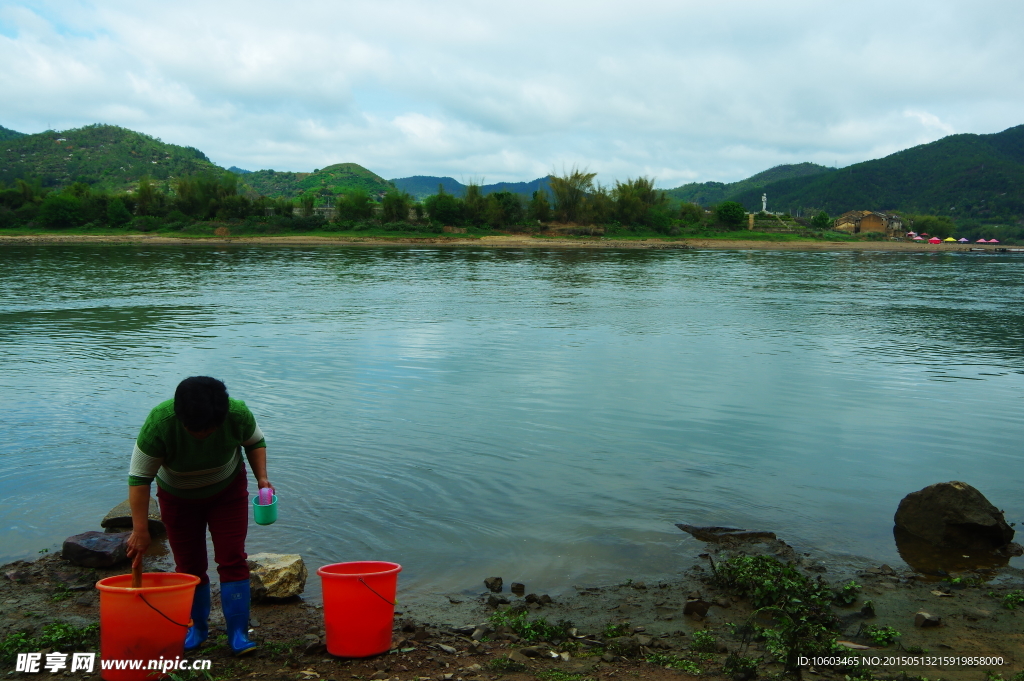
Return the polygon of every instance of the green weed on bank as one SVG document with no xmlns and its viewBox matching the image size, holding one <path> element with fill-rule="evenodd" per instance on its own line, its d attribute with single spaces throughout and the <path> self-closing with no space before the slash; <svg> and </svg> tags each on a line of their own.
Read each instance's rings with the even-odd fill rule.
<svg viewBox="0 0 1024 681">
<path fill-rule="evenodd" d="M 9 633 L 0 643 L 0 665 L 8 665 L 14 663 L 19 653 L 38 652 L 44 649 L 50 649 L 64 652 L 95 648 L 97 644 L 98 624 L 92 624 L 85 627 L 76 627 L 64 621 L 56 621 L 44 626 L 40 635 L 36 637 L 31 636 L 26 632 Z"/>
</svg>

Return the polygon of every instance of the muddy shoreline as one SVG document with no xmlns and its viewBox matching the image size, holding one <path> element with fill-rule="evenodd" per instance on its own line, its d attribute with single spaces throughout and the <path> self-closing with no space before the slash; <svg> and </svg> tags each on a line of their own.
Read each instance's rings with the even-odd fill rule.
<svg viewBox="0 0 1024 681">
<path fill-rule="evenodd" d="M 1003 245 L 973 244 L 934 244 L 914 242 L 778 241 L 704 239 L 698 238 L 622 240 L 599 237 L 563 238 L 534 237 L 527 235 L 507 235 L 466 238 L 451 237 L 382 239 L 376 238 L 307 236 L 242 236 L 185 238 L 143 234 L 121 235 L 78 235 L 41 234 L 37 235 L 0 235 L 0 246 L 22 244 L 69 244 L 246 246 L 250 245 L 297 246 L 419 246 L 520 248 L 643 249 L 785 250 L 790 251 L 882 251 L 936 253 L 943 252 L 968 252 L 982 248 L 989 253 Z"/>
<path fill-rule="evenodd" d="M 343 660 L 326 654 L 322 605 L 302 600 L 252 606 L 253 635 L 262 646 L 255 655 L 235 660 L 216 639 L 223 626 L 215 593 L 210 642 L 186 657 L 213 660 L 213 678 L 322 679 L 462 679 L 565 680 L 637 678 L 674 679 L 693 676 L 685 670 L 664 668 L 659 662 L 697 659 L 702 677 L 737 678 L 723 670 L 731 654 L 759 660 L 758 677 L 767 678 L 784 670 L 758 641 L 744 642 L 731 625 L 745 623 L 753 616 L 750 602 L 714 584 L 712 567 L 734 555 L 769 555 L 794 564 L 801 573 L 837 588 L 853 579 L 861 588 L 853 604 L 832 606 L 842 623 L 839 639 L 855 647 L 849 652 L 878 658 L 869 668 L 875 678 L 914 677 L 985 681 L 987 671 L 1008 679 L 1024 668 L 1024 608 L 1004 608 L 1005 595 L 1024 586 L 1024 570 L 1008 567 L 975 575 L 961 583 L 930 578 L 911 570 L 795 552 L 782 541 L 736 545 L 709 545 L 701 556 L 680 557 L 681 577 L 669 581 L 647 582 L 639 568 L 635 578 L 614 585 L 576 585 L 546 604 L 526 587 L 523 595 L 511 594 L 507 583 L 500 593 L 489 593 L 482 581 L 460 593 L 433 593 L 406 597 L 399 589 L 392 652 L 361 660 Z M 126 565 L 109 569 L 77 568 L 55 554 L 31 562 L 17 561 L 0 568 L 0 638 L 18 631 L 39 632 L 46 623 L 60 619 L 80 628 L 98 621 L 98 593 L 93 586 L 97 579 L 127 571 Z M 472 632 L 500 609 L 525 608 L 528 617 L 554 622 L 570 619 L 578 634 L 572 641 L 527 641 L 500 629 L 474 641 Z M 1002 657 L 1003 665 L 927 664 L 926 658 L 965 656 Z M 898 642 L 881 647 L 863 632 L 868 624 L 900 631 Z M 922 610 L 941 617 L 941 627 L 919 628 L 914 616 Z M 635 651 L 620 656 L 609 635 L 612 626 Z M 850 671 L 816 668 L 812 673 L 823 679 L 843 681 Z M 706 605 L 704 615 L 685 612 L 696 597 Z M 146 570 L 167 569 L 166 557 L 153 557 Z M 875 615 L 867 616 L 861 611 L 869 600 Z M 12 672 L 4 678 L 37 676 Z M 98 673 L 69 678 L 98 679 Z M 558 657 L 557 651 L 569 647 L 572 651 Z"/>
</svg>

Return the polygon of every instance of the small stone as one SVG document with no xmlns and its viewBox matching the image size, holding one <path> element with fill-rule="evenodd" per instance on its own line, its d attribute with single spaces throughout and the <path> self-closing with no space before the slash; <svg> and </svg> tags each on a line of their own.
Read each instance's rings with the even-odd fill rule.
<svg viewBox="0 0 1024 681">
<path fill-rule="evenodd" d="M 525 592 L 525 584 L 517 582 L 513 582 L 510 586 L 511 592 L 517 596 L 522 597 Z"/>
<path fill-rule="evenodd" d="M 880 574 L 885 575 L 891 575 L 895 574 L 895 570 L 886 564 L 883 564 L 879 569 Z"/>
<path fill-rule="evenodd" d="M 970 607 L 965 609 L 963 614 L 966 619 L 974 621 L 991 617 L 991 611 L 979 608 Z"/>
<path fill-rule="evenodd" d="M 606 652 L 601 655 L 602 660 L 609 663 L 613 662 L 617 659 L 616 656 L 608 652 Z"/>
<path fill-rule="evenodd" d="M 519 651 L 521 654 L 531 658 L 535 658 L 540 656 L 543 652 L 537 647 L 529 647 L 521 648 Z"/>
<path fill-rule="evenodd" d="M 915 614 L 915 624 L 917 627 L 924 628 L 937 627 L 941 625 L 941 617 L 921 611 Z"/>
<path fill-rule="evenodd" d="M 682 614 L 691 616 L 696 615 L 702 618 L 706 617 L 708 610 L 712 604 L 709 602 L 699 599 L 692 599 L 686 601 Z"/>
<path fill-rule="evenodd" d="M 635 589 L 642 590 L 646 590 L 647 587 L 645 582 L 643 581 L 637 581 L 632 584 L 633 588 Z"/>
<path fill-rule="evenodd" d="M 450 654 L 455 654 L 458 652 L 456 648 L 440 643 L 436 646 L 444 652 Z"/>
<path fill-rule="evenodd" d="M 538 602 L 543 605 L 545 605 L 553 603 L 553 599 L 548 594 L 544 594 L 539 597 Z"/>
<path fill-rule="evenodd" d="M 539 598 L 537 594 L 533 593 L 525 595 L 525 603 L 534 603 L 538 602 Z"/>
<path fill-rule="evenodd" d="M 633 637 L 641 647 L 650 647 L 653 640 L 651 636 L 641 634 L 637 634 Z"/>
<path fill-rule="evenodd" d="M 390 674 L 382 670 L 376 672 L 369 677 L 372 680 L 378 681 L 382 681 L 390 678 Z"/>
<path fill-rule="evenodd" d="M 303 592 L 308 574 L 307 569 L 300 554 L 283 554 L 259 553 L 249 556 L 247 561 L 250 571 L 250 584 L 252 600 L 258 602 L 267 598 L 287 598 L 299 595 Z"/>
<path fill-rule="evenodd" d="M 503 588 L 503 581 L 501 577 L 489 577 L 484 580 L 485 587 L 490 591 L 494 593 L 500 593 Z"/>
<path fill-rule="evenodd" d="M 471 634 L 471 638 L 475 641 L 479 641 L 483 638 L 494 632 L 494 630 L 489 623 L 484 622 L 478 625 Z"/>
<path fill-rule="evenodd" d="M 524 655 L 518 651 L 514 651 L 509 654 L 507 659 L 524 664 L 530 662 L 529 658 Z"/>
<path fill-rule="evenodd" d="M 640 645 L 633 636 L 622 636 L 610 639 L 606 643 L 609 651 L 617 655 L 625 657 L 634 657 L 640 654 Z"/>
<path fill-rule="evenodd" d="M 506 605 L 511 602 L 505 597 L 492 594 L 487 597 L 487 604 L 491 607 L 497 607 L 504 604 Z"/>
<path fill-rule="evenodd" d="M 90 531 L 67 538 L 64 542 L 62 548 L 62 557 L 76 565 L 88 567 L 110 567 L 127 559 L 127 540 L 130 534 L 126 532 L 118 533 L 106 533 L 94 531 Z"/>
</svg>

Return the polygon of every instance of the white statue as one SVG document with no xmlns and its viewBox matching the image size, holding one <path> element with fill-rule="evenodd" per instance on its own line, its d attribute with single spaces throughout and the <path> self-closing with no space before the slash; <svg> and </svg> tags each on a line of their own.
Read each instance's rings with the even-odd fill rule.
<svg viewBox="0 0 1024 681">
<path fill-rule="evenodd" d="M 766 208 L 767 206 L 767 198 L 766 193 L 763 193 L 762 198 L 762 212 L 767 212 Z"/>
</svg>

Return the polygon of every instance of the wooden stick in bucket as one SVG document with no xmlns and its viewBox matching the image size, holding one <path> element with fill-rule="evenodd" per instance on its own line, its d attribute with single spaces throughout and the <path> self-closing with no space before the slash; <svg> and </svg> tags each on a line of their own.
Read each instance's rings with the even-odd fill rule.
<svg viewBox="0 0 1024 681">
<path fill-rule="evenodd" d="M 138 564 L 133 563 L 132 570 L 132 579 L 131 588 L 141 588 L 142 584 L 142 570 L 141 561 L 139 561 Z"/>
</svg>

